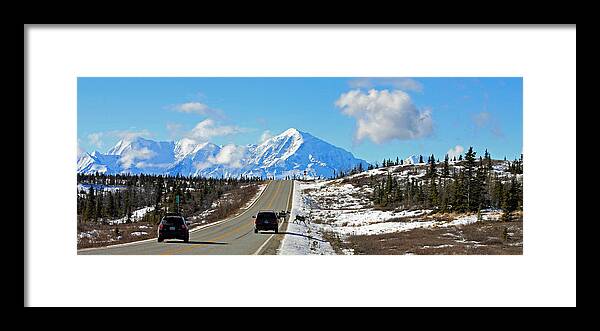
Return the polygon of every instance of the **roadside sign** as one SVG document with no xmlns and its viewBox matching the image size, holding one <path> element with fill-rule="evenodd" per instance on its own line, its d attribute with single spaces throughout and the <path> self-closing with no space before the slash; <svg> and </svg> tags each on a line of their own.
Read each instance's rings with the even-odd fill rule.
<svg viewBox="0 0 600 331">
<path fill-rule="evenodd" d="M 176 198 L 176 203 L 179 204 L 179 195 L 177 195 Z"/>
</svg>

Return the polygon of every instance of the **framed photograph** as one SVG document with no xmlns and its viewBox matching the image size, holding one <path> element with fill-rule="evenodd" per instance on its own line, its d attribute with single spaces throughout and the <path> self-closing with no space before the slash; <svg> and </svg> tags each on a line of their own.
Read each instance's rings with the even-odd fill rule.
<svg viewBox="0 0 600 331">
<path fill-rule="evenodd" d="M 290 293 L 279 298 L 282 306 L 575 306 L 575 195 L 561 195 L 556 192 L 575 192 L 574 172 L 557 176 L 558 168 L 574 166 L 576 159 L 563 159 L 575 148 L 576 78 L 576 26 L 284 26 L 25 26 L 26 131 L 25 306 L 162 306 L 176 299 L 179 306 L 272 306 L 263 289 L 286 289 L 318 295 L 318 301 Z M 157 279 L 183 278 L 181 291 L 157 291 Z M 506 290 L 483 290 L 500 281 Z"/>
<path fill-rule="evenodd" d="M 467 254 L 523 254 L 523 77 L 248 77 L 170 78 L 78 77 L 77 254 L 134 255 L 208 254 L 225 255 L 426 254 L 444 255 Z"/>
</svg>

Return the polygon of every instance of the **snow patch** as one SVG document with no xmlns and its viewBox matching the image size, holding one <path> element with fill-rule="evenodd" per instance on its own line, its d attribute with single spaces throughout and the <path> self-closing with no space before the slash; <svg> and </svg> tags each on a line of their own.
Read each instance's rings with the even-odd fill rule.
<svg viewBox="0 0 600 331">
<path fill-rule="evenodd" d="M 148 206 L 150 207 L 146 207 L 133 211 L 131 217 L 131 222 L 136 222 L 142 219 L 145 215 L 145 214 L 154 210 L 154 206 Z M 115 220 L 108 220 L 107 223 L 111 225 L 118 224 L 122 224 L 126 223 L 127 219 L 127 215 L 123 217 Z"/>
<path fill-rule="evenodd" d="M 322 236 L 313 224 L 295 223 L 294 220 L 297 215 L 305 214 L 307 208 L 302 197 L 302 185 L 299 181 L 294 181 L 293 195 L 292 200 L 292 206 L 289 217 L 287 232 L 282 241 L 281 246 L 278 252 L 279 255 L 334 255 L 335 251 L 329 242 L 325 241 Z"/>
</svg>

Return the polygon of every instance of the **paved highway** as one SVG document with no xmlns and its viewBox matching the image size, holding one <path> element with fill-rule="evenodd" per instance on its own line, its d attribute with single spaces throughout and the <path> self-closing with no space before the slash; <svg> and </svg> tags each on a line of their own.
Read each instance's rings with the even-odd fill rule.
<svg viewBox="0 0 600 331">
<path fill-rule="evenodd" d="M 178 240 L 166 240 L 159 244 L 156 239 L 102 248 L 83 249 L 78 251 L 78 255 L 90 254 L 109 255 L 168 255 L 183 254 L 198 255 L 202 254 L 211 255 L 243 255 L 260 254 L 269 241 L 275 234 L 271 231 L 254 234 L 254 220 L 251 216 L 256 215 L 257 211 L 267 209 L 274 209 L 275 211 L 290 210 L 291 206 L 291 198 L 293 190 L 293 181 L 276 180 L 270 182 L 261 195 L 250 208 L 236 216 L 224 221 L 190 233 L 190 240 L 188 244 Z M 280 221 L 280 230 L 282 227 L 282 221 Z"/>
</svg>

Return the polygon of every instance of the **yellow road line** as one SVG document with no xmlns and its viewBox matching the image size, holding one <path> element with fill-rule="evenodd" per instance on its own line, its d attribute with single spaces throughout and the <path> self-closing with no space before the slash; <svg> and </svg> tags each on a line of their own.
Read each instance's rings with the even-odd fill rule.
<svg viewBox="0 0 600 331">
<path fill-rule="evenodd" d="M 188 251 L 198 248 L 203 248 L 208 246 L 210 244 L 190 244 L 192 245 L 186 247 L 169 250 L 162 253 L 159 255 L 170 255 L 178 253 L 182 253 Z M 232 228 L 231 230 L 227 231 L 216 237 L 210 238 L 205 241 L 209 242 L 216 242 L 228 236 L 229 235 L 239 232 L 239 230 L 246 225 L 242 223 L 238 226 Z"/>
<path fill-rule="evenodd" d="M 271 198 L 267 208 L 272 208 L 272 205 L 274 200 L 278 195 L 281 188 L 281 182 L 278 182 L 277 184 L 277 188 L 275 193 L 273 194 L 272 198 Z"/>
<path fill-rule="evenodd" d="M 217 237 L 210 238 L 205 241 L 215 242 L 228 236 L 237 233 L 240 229 L 244 228 L 248 224 L 241 223 L 239 226 L 235 227 L 228 231 L 222 234 Z M 189 247 L 185 247 L 166 251 L 161 253 L 160 255 L 169 255 L 177 253 L 181 253 L 192 250 L 196 248 L 202 248 L 207 246 L 207 244 L 199 244 L 199 246 L 193 245 Z M 274 198 L 279 192 L 281 184 L 276 182 L 277 187 L 276 192 L 270 200 L 269 207 L 270 208 Z"/>
<path fill-rule="evenodd" d="M 272 235 L 268 237 L 266 241 L 252 254 L 254 255 L 259 255 L 261 252 L 267 245 L 274 236 L 274 234 L 272 234 Z M 290 196 L 289 196 L 288 201 L 288 205 L 287 207 L 289 211 L 289 203 L 293 194 L 293 186 L 294 182 L 292 180 L 291 185 Z M 281 228 L 281 225 L 278 227 Z"/>
</svg>

